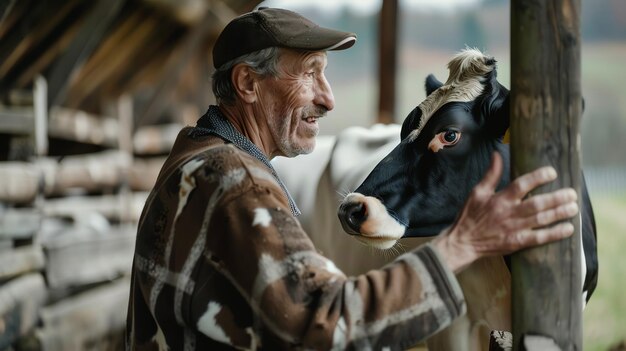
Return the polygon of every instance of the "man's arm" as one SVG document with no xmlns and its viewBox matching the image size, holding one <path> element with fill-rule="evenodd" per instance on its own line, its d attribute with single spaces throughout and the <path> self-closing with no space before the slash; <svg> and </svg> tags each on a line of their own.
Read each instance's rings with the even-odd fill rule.
<svg viewBox="0 0 626 351">
<path fill-rule="evenodd" d="M 261 177 L 256 176 L 253 183 L 240 187 L 238 196 L 227 195 L 215 208 L 207 232 L 207 250 L 203 255 L 203 262 L 219 272 L 236 288 L 262 323 L 246 327 L 261 336 L 263 329 L 268 329 L 288 345 L 314 349 L 351 348 L 364 348 L 381 349 L 385 346 L 408 347 L 440 330 L 465 311 L 464 298 L 454 275 L 442 262 L 437 252 L 429 245 L 403 255 L 386 267 L 354 277 L 346 277 L 331 261 L 319 254 L 288 208 L 281 190 L 275 183 L 265 182 L 271 176 Z M 205 306 L 215 302 L 235 315 L 249 310 L 247 306 L 226 306 L 226 300 L 218 301 L 199 291 L 193 294 L 192 306 Z M 190 308 L 191 315 L 187 323 L 191 326 L 198 325 L 205 308 Z M 205 289 L 216 284 L 206 283 Z"/>
<path fill-rule="evenodd" d="M 520 200 L 533 188 L 554 179 L 554 173 L 541 170 L 517 180 L 500 193 L 493 193 L 500 167 L 497 159 L 492 169 L 471 196 L 466 208 L 450 230 L 431 245 L 426 245 L 404 255 L 382 269 L 348 279 L 326 258 L 318 254 L 306 234 L 289 211 L 281 190 L 275 183 L 263 182 L 258 178 L 236 196 L 229 197 L 216 206 L 211 224 L 207 232 L 207 262 L 226 277 L 243 296 L 265 327 L 287 343 L 317 349 L 371 347 L 377 349 L 390 345 L 408 347 L 440 330 L 465 311 L 463 296 L 453 273 L 480 257 L 505 253 L 526 246 L 570 235 L 572 230 L 531 230 L 539 224 L 549 223 L 571 216 L 570 212 L 557 210 L 560 206 L 570 207 L 574 200 L 555 192 L 540 200 Z M 194 295 L 194 304 L 203 305 L 202 296 Z"/>
</svg>

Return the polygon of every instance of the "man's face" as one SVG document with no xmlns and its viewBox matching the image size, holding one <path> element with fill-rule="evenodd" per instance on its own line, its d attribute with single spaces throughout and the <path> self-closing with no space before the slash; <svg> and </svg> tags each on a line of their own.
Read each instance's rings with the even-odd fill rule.
<svg viewBox="0 0 626 351">
<path fill-rule="evenodd" d="M 276 154 L 291 157 L 312 152 L 315 146 L 315 140 L 319 130 L 318 119 L 334 108 L 334 98 L 329 84 L 324 74 L 327 62 L 326 52 L 302 52 L 291 50 L 282 50 L 279 58 L 277 78 L 270 77 L 261 80 L 257 86 L 258 105 L 255 113 L 257 117 L 264 116 L 277 149 Z"/>
</svg>

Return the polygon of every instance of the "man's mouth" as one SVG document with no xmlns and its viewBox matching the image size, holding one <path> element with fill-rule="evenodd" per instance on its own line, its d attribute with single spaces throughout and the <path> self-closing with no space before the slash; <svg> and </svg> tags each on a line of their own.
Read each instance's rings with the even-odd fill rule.
<svg viewBox="0 0 626 351">
<path fill-rule="evenodd" d="M 320 117 L 309 117 L 305 118 L 305 120 L 307 123 L 312 123 L 316 122 L 319 118 Z"/>
</svg>

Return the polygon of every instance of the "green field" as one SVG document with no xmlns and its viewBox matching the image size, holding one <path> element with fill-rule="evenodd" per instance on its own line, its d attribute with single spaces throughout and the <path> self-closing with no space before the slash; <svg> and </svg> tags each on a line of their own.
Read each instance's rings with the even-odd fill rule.
<svg viewBox="0 0 626 351">
<path fill-rule="evenodd" d="M 609 350 L 609 346 L 614 345 L 621 341 L 626 341 L 626 296 L 623 283 L 626 276 L 626 265 L 624 261 L 624 248 L 626 248 L 626 193 L 619 195 L 599 194 L 591 196 L 597 223 L 598 239 L 598 249 L 600 269 L 598 287 L 583 314 L 584 326 L 584 350 L 597 351 Z"/>
</svg>

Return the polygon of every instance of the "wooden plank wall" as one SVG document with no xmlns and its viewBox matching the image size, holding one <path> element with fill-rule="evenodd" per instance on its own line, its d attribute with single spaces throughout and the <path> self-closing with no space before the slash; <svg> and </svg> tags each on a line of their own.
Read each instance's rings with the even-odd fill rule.
<svg viewBox="0 0 626 351">
<path fill-rule="evenodd" d="M 256 6 L 260 1 L 240 0 L 191 0 L 182 2 L 171 0 L 60 1 L 17 0 L 0 7 L 0 338 L 0 350 L 119 350 L 124 348 L 123 336 L 135 233 L 140 211 L 182 123 L 207 108 L 207 84 L 212 66 L 208 54 L 217 34 L 231 18 Z M 44 88 L 47 99 L 34 98 L 36 81 Z M 44 130 L 44 140 L 35 137 L 35 130 Z M 147 110 L 149 117 L 140 118 Z"/>
</svg>

